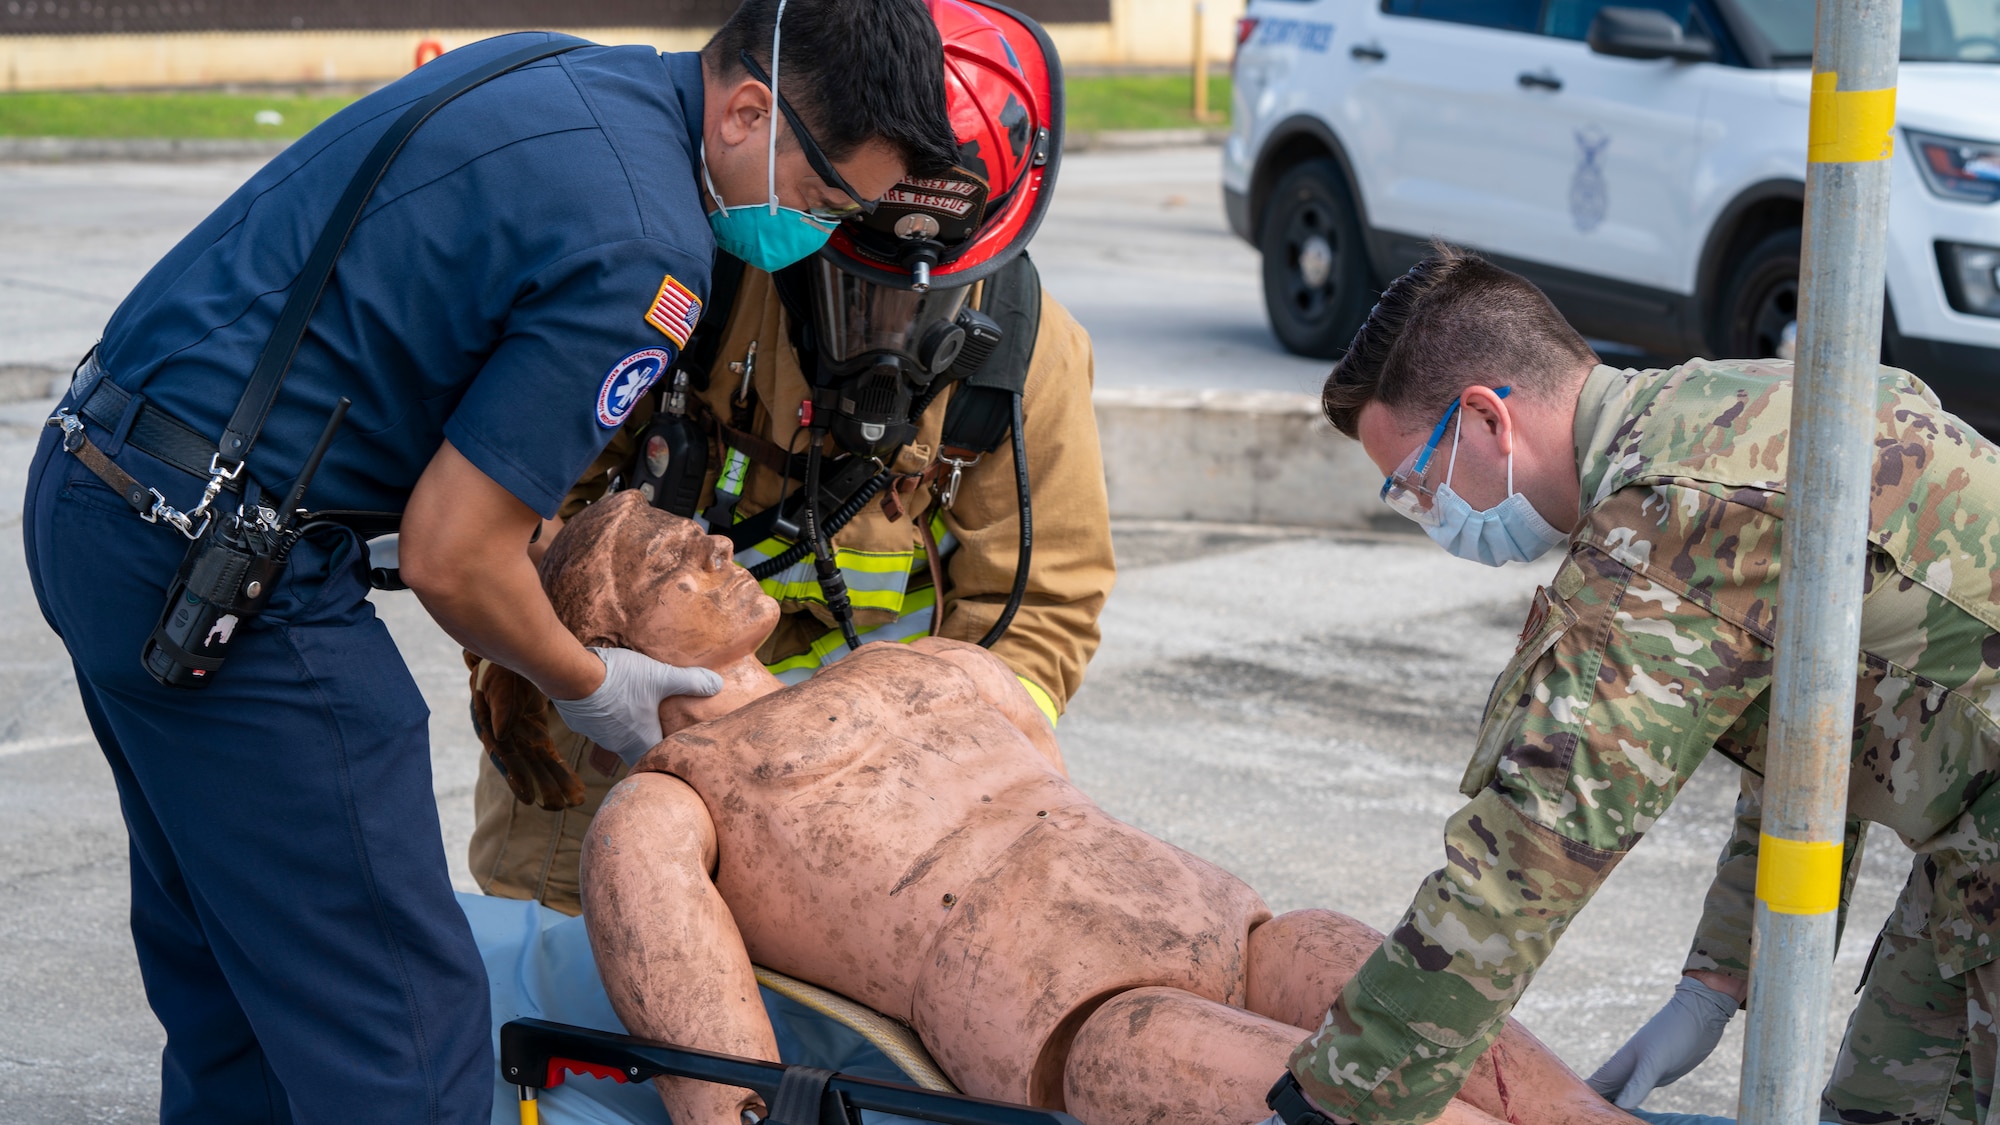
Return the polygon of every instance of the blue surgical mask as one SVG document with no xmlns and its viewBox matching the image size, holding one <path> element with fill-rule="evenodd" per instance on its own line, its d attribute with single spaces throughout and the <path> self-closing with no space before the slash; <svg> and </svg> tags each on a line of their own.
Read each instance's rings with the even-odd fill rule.
<svg viewBox="0 0 2000 1125">
<path fill-rule="evenodd" d="M 767 202 L 730 207 L 720 196 L 709 173 L 703 144 L 701 157 L 703 183 L 719 209 L 706 215 L 718 248 L 765 272 L 774 272 L 808 257 L 824 246 L 835 228 L 802 211 L 780 205 L 775 185 L 780 32 L 785 4 L 781 1 L 774 22 L 770 85 L 773 109 L 769 117 L 769 139 L 767 151 Z"/>
<path fill-rule="evenodd" d="M 1431 539 L 1454 556 L 1496 567 L 1508 562 L 1530 562 L 1569 538 L 1547 522 L 1524 496 L 1513 489 L 1512 452 L 1508 454 L 1508 497 L 1492 508 L 1476 511 L 1450 487 L 1463 420 L 1462 414 L 1454 438 L 1452 457 L 1445 482 L 1438 487 L 1433 500 L 1439 521 L 1424 528 Z"/>
</svg>

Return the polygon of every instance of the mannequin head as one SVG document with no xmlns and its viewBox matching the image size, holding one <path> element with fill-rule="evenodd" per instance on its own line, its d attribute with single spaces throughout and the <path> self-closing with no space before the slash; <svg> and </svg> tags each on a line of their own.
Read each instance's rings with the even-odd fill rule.
<svg viewBox="0 0 2000 1125">
<path fill-rule="evenodd" d="M 734 565 L 729 540 L 704 534 L 694 522 L 653 508 L 637 491 L 628 489 L 593 504 L 565 525 L 539 564 L 543 585 L 560 619 L 584 645 L 631 648 L 668 664 L 719 669 L 751 656 L 779 619 L 778 606 L 745 570 Z"/>
</svg>

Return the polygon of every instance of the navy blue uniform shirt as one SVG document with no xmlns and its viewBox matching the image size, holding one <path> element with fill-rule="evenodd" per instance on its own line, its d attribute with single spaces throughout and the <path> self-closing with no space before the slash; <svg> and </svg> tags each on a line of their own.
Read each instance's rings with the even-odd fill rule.
<svg viewBox="0 0 2000 1125">
<path fill-rule="evenodd" d="M 307 507 L 401 511 L 419 474 L 447 439 L 481 470 L 546 518 L 685 342 L 706 298 L 714 246 L 697 186 L 703 97 L 699 56 L 593 45 L 514 71 L 463 95 L 427 120 L 388 169 L 340 259 L 249 464 L 249 477 L 272 491 L 292 481 L 340 395 L 355 403 L 307 497 Z M 211 438 L 219 438 L 298 272 L 356 166 L 407 105 L 488 60 L 551 36 L 524 32 L 460 47 L 340 112 L 270 162 L 153 268 L 113 314 L 98 353 L 111 378 Z"/>
</svg>

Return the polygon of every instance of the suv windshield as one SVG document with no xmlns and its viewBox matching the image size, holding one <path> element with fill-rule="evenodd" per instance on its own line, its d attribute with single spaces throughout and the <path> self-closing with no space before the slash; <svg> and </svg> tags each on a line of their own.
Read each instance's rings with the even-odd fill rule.
<svg viewBox="0 0 2000 1125">
<path fill-rule="evenodd" d="M 1902 61 L 2000 62 L 2000 0 L 1904 0 L 1901 54 Z M 1814 43 L 1815 0 L 1735 0 L 1734 5 L 1768 44 L 1771 61 L 1778 63 L 1810 63 Z"/>
</svg>

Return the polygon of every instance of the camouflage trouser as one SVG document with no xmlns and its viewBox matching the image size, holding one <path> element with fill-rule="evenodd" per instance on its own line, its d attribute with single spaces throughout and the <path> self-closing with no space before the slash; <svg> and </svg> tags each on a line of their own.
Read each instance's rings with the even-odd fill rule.
<svg viewBox="0 0 2000 1125">
<path fill-rule="evenodd" d="M 1822 1119 L 1847 1125 L 1983 1125 L 2000 1117 L 1990 1117 L 1997 1066 L 1995 1012 L 2000 1006 L 2000 962 L 1987 962 L 1947 980 L 1941 975 L 1929 919 L 1933 896 L 1932 873 L 1925 857 L 1918 856 L 1909 881 L 1881 933 L 1822 1103 Z"/>
</svg>

